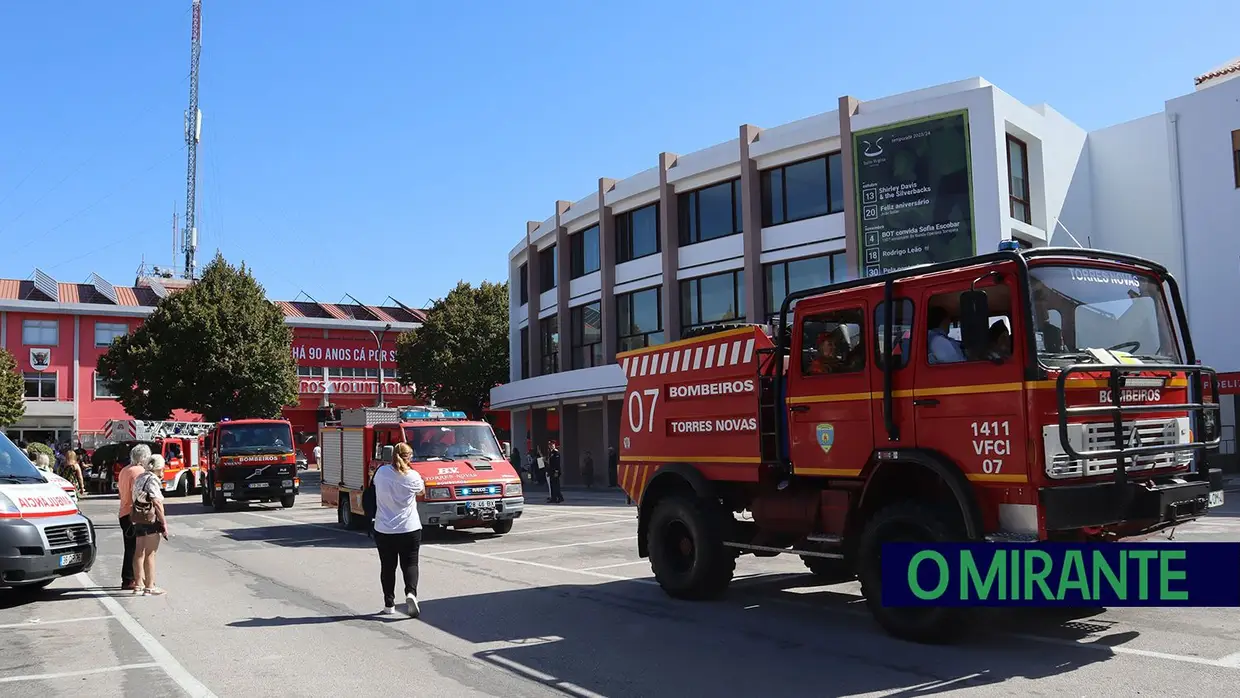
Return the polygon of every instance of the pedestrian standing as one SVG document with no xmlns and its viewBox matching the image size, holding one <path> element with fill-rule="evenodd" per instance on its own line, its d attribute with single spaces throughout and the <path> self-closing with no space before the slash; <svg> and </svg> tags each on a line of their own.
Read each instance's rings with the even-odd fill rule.
<svg viewBox="0 0 1240 698">
<path fill-rule="evenodd" d="M 618 457 L 615 447 L 608 447 L 608 486 L 614 488 L 618 486 Z"/>
<path fill-rule="evenodd" d="M 136 587 L 133 571 L 136 545 L 135 534 L 131 518 L 133 499 L 133 486 L 138 476 L 144 472 L 146 464 L 151 457 L 150 447 L 144 444 L 140 444 L 130 449 L 129 462 L 120 472 L 117 481 L 119 504 L 119 520 L 124 547 L 122 566 L 122 589 L 133 591 Z"/>
<path fill-rule="evenodd" d="M 583 482 L 587 489 L 592 489 L 594 478 L 594 464 L 590 450 L 586 450 L 584 454 L 582 472 Z"/>
<path fill-rule="evenodd" d="M 162 455 L 156 454 L 147 458 L 145 470 L 133 482 L 131 518 L 134 532 L 135 550 L 133 561 L 134 595 L 163 595 L 167 592 L 155 585 L 156 555 L 161 539 L 167 540 L 168 535 L 162 490 L 165 462 Z"/>
<path fill-rule="evenodd" d="M 65 462 L 63 466 L 66 478 L 73 482 L 78 492 L 79 496 L 85 496 L 85 482 L 76 451 L 72 450 L 67 450 L 64 455 Z"/>
<path fill-rule="evenodd" d="M 550 494 L 549 503 L 564 503 L 561 488 L 561 455 L 555 442 L 549 442 L 549 454 L 547 466 L 547 474 L 550 485 Z"/>
<path fill-rule="evenodd" d="M 417 598 L 419 551 L 422 535 L 422 526 L 417 508 L 417 498 L 426 488 L 420 475 L 409 465 L 414 452 L 407 443 L 401 442 L 394 447 L 392 464 L 379 467 L 372 479 L 375 489 L 376 514 L 373 525 L 374 537 L 381 564 L 380 579 L 384 596 L 384 616 L 395 613 L 395 575 L 398 564 L 403 573 L 406 613 L 413 618 L 420 616 L 420 607 Z"/>
<path fill-rule="evenodd" d="M 316 444 L 313 449 L 313 464 L 317 466 L 321 463 L 322 454 L 322 450 L 320 445 Z"/>
<path fill-rule="evenodd" d="M 535 459 L 535 466 L 534 470 L 535 478 L 535 482 L 539 485 L 549 484 L 546 481 L 546 459 L 541 446 L 536 451 L 537 455 Z"/>
</svg>

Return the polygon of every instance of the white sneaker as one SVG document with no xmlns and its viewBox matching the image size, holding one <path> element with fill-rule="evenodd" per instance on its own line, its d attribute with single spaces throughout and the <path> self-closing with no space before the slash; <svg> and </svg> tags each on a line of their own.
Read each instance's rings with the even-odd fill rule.
<svg viewBox="0 0 1240 698">
<path fill-rule="evenodd" d="M 394 606 L 386 606 L 381 612 L 380 610 L 380 615 L 395 615 L 396 611 Z"/>
<path fill-rule="evenodd" d="M 405 607 L 406 613 L 412 618 L 417 618 L 420 614 L 420 605 L 415 595 L 411 594 L 407 594 L 406 598 Z"/>
</svg>

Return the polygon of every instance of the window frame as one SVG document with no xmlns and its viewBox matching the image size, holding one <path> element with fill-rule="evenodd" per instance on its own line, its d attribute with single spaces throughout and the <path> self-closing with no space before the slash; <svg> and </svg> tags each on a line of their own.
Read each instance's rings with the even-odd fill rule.
<svg viewBox="0 0 1240 698">
<path fill-rule="evenodd" d="M 796 327 L 798 335 L 799 347 L 799 353 L 796 364 L 799 378 L 815 379 L 837 377 L 851 377 L 855 378 L 869 370 L 870 353 L 863 346 L 860 355 L 863 359 L 861 366 L 857 370 L 836 372 L 812 373 L 807 370 L 806 356 L 807 346 L 805 336 L 805 325 L 811 322 L 823 322 L 822 318 L 843 313 L 854 313 L 857 320 L 859 342 L 863 342 L 867 334 L 864 325 L 867 315 L 865 306 L 850 304 L 827 309 L 810 311 L 800 318 Z M 854 324 L 846 322 L 837 322 L 836 325 Z"/>
<path fill-rule="evenodd" d="M 59 339 L 60 321 L 57 319 L 35 318 L 22 318 L 22 342 L 23 346 L 46 347 L 59 347 Z M 54 332 L 54 340 L 49 342 L 41 341 L 32 342 L 27 339 L 27 331 L 31 329 L 37 329 L 41 332 L 50 329 Z M 36 327 L 29 325 L 32 323 L 40 323 L 40 326 Z"/>
<path fill-rule="evenodd" d="M 584 310 L 592 306 L 596 307 L 601 322 L 601 300 L 570 307 L 570 369 L 575 370 L 600 366 L 605 364 L 605 358 L 602 354 L 602 328 L 600 323 L 599 334 L 597 341 L 586 343 L 584 339 Z M 588 353 L 583 353 L 582 356 L 590 356 L 589 365 L 578 365 L 578 351 L 588 349 Z"/>
<path fill-rule="evenodd" d="M 100 392 L 101 384 L 100 384 L 102 376 L 99 371 L 94 371 L 93 392 L 93 399 L 98 400 L 118 400 L 120 397 L 108 390 L 108 394 L 104 394 Z M 106 386 L 103 390 L 107 391 Z"/>
<path fill-rule="evenodd" d="M 560 372 L 560 363 L 559 358 L 562 341 L 562 336 L 558 314 L 554 314 L 539 319 L 540 345 L 540 375 L 549 375 Z M 554 351 L 549 351 L 550 342 L 548 334 L 545 330 L 545 326 L 552 322 L 555 322 L 554 335 Z"/>
<path fill-rule="evenodd" d="M 558 287 L 558 267 L 559 251 L 556 243 L 537 251 L 539 258 L 539 269 L 540 275 L 539 284 L 540 294 L 550 291 Z M 545 264 L 549 257 L 551 264 Z"/>
<path fill-rule="evenodd" d="M 530 371 L 528 359 L 529 335 L 530 329 L 527 321 L 527 326 L 519 328 L 518 337 L 519 347 L 520 375 L 522 380 L 530 378 Z"/>
<path fill-rule="evenodd" d="M 519 305 L 524 305 L 528 304 L 529 298 L 528 262 L 523 262 L 518 270 L 519 280 Z"/>
<path fill-rule="evenodd" d="M 697 328 L 724 323 L 745 323 L 747 319 L 747 314 L 744 307 L 744 268 L 680 280 L 679 287 L 681 302 L 680 332 L 682 336 L 687 332 Z M 698 291 L 695 298 L 696 312 L 698 319 L 702 317 L 702 295 L 700 291 L 700 282 L 704 279 L 709 279 L 731 275 L 733 283 L 733 304 L 737 314 L 736 318 L 720 320 L 704 321 L 686 325 L 686 313 L 688 309 L 685 302 L 685 289 L 697 284 Z"/>
<path fill-rule="evenodd" d="M 111 346 L 115 339 L 129 334 L 130 329 L 127 323 L 101 322 L 94 322 L 94 345 L 96 349 L 105 349 Z M 123 328 L 124 332 L 117 334 L 113 331 L 111 340 L 103 344 L 99 343 L 99 333 L 101 327 L 116 328 Z"/>
<path fill-rule="evenodd" d="M 1032 225 L 1031 189 L 1029 177 L 1029 170 L 1028 147 L 1027 143 L 1009 133 L 1005 135 L 1009 196 L 1009 213 L 1010 217 L 1028 225 Z M 1024 184 L 1026 198 L 1020 198 L 1015 193 L 1013 185 L 1012 152 L 1012 145 L 1017 146 L 1020 153 L 1021 163 L 1021 177 Z M 1018 204 L 1023 205 L 1026 215 L 1025 219 L 1016 215 L 1016 208 Z"/>
<path fill-rule="evenodd" d="M 1235 184 L 1235 189 L 1240 189 L 1240 129 L 1231 131 L 1232 153 L 1232 161 Z"/>
<path fill-rule="evenodd" d="M 759 172 L 759 193 L 762 227 L 771 227 L 844 212 L 846 193 L 838 203 L 833 200 L 832 193 L 831 158 L 837 158 L 840 163 L 841 179 L 843 175 L 842 151 L 833 151 L 770 167 Z M 825 214 L 792 218 L 787 217 L 787 199 L 786 172 L 788 168 L 819 160 L 823 161 L 825 170 L 827 210 Z M 771 203 L 771 179 L 775 171 L 779 171 L 781 214 L 783 219 L 775 222 Z"/>
<path fill-rule="evenodd" d="M 1012 364 L 1017 349 L 1016 330 L 1016 319 L 1013 314 L 1013 305 L 1016 293 L 1010 286 L 1003 282 L 977 286 L 975 290 L 986 291 L 1003 288 L 1008 298 L 1006 312 L 996 312 L 996 308 L 991 307 L 989 326 L 995 318 L 1003 317 L 1007 319 L 1012 352 L 1008 356 L 997 362 L 988 357 L 976 358 L 969 358 L 961 345 L 961 352 L 966 357 L 963 361 L 943 363 L 931 362 L 929 334 L 931 327 L 928 320 L 929 311 L 935 306 L 934 300 L 943 296 L 958 295 L 969 289 L 963 288 L 942 287 L 927 289 L 924 295 L 923 307 L 919 315 L 914 317 L 914 323 L 918 319 L 923 321 L 923 339 L 922 365 L 931 369 L 950 368 L 988 364 L 996 368 Z"/>
<path fill-rule="evenodd" d="M 677 216 L 678 240 L 681 247 L 724 238 L 743 232 L 743 195 L 740 176 L 700 187 L 690 191 L 677 193 Z M 703 238 L 701 230 L 701 219 L 700 192 L 726 185 L 730 185 L 732 226 L 730 232 Z"/>
<path fill-rule="evenodd" d="M 570 278 L 575 279 L 599 271 L 601 264 L 601 244 L 600 233 L 601 229 L 598 223 L 573 233 L 569 234 L 570 254 Z M 584 258 L 586 241 L 584 236 L 592 232 L 595 243 L 594 268 L 586 268 Z"/>
<path fill-rule="evenodd" d="M 49 370 L 44 372 L 23 372 L 23 395 L 25 401 L 44 402 L 53 402 L 59 400 L 58 387 L 59 389 L 58 372 Z M 33 380 L 39 387 L 39 397 L 30 397 L 25 395 L 25 388 Z M 52 397 L 44 397 L 42 386 L 50 382 L 52 390 Z"/>
<path fill-rule="evenodd" d="M 616 315 L 617 347 L 619 351 L 631 351 L 664 343 L 662 341 L 651 343 L 650 339 L 652 335 L 666 335 L 666 319 L 663 314 L 663 285 L 657 285 L 634 290 L 616 295 Z M 637 333 L 627 333 L 619 325 L 620 319 L 626 314 L 621 311 L 621 303 L 628 303 L 628 316 L 631 320 L 634 314 L 632 308 L 632 300 L 638 294 L 654 290 L 655 304 L 658 320 L 658 329 Z M 643 343 L 641 347 L 626 347 L 626 340 L 638 337 L 643 338 Z"/>
<path fill-rule="evenodd" d="M 662 253 L 661 201 L 655 201 L 647 204 L 615 214 L 613 218 L 616 258 L 617 265 Z M 638 256 L 633 256 L 633 244 L 632 217 L 634 213 L 642 211 L 653 207 L 655 226 L 654 232 L 655 244 L 655 249 L 651 252 Z"/>
<path fill-rule="evenodd" d="M 899 306 L 900 311 L 896 313 L 893 323 L 893 334 L 898 335 L 903 324 L 907 324 L 909 335 L 908 351 L 902 354 L 900 362 L 892 368 L 893 372 L 901 370 L 909 366 L 911 362 L 910 358 L 914 351 L 917 328 L 917 304 L 912 297 L 905 296 L 895 296 L 891 300 Z M 874 363 L 876 370 L 884 370 L 885 366 L 884 358 L 880 351 L 880 347 L 885 334 L 885 317 L 880 318 L 886 308 L 887 303 L 884 299 L 876 304 L 873 313 L 874 336 L 876 340 L 873 344 Z M 901 323 L 905 318 L 907 323 Z"/>
<path fill-rule="evenodd" d="M 804 257 L 793 258 L 772 262 L 762 265 L 763 272 L 762 289 L 765 304 L 764 311 L 767 324 L 773 327 L 778 318 L 780 306 L 787 295 L 805 289 L 799 289 L 795 291 L 789 289 L 789 275 L 788 265 L 799 261 L 827 258 L 830 266 L 830 278 L 827 285 L 836 283 L 836 262 L 838 257 L 841 263 L 846 267 L 845 252 L 840 251 Z M 769 271 L 778 266 L 783 268 L 783 286 L 785 290 L 784 298 L 780 298 L 778 302 L 773 301 L 771 291 L 772 289 L 768 287 Z"/>
</svg>

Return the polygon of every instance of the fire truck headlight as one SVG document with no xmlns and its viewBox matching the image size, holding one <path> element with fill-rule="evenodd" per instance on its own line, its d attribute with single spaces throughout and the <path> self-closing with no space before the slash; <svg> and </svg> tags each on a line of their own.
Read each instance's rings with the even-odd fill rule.
<svg viewBox="0 0 1240 698">
<path fill-rule="evenodd" d="M 427 489 L 425 493 L 425 499 L 429 501 L 432 500 L 442 500 L 451 498 L 451 492 L 450 488 L 444 487 L 433 487 Z"/>
<path fill-rule="evenodd" d="M 505 485 L 504 490 L 504 497 L 516 497 L 522 495 L 522 485 L 519 483 L 510 483 Z"/>
<path fill-rule="evenodd" d="M 291 480 L 283 480 L 282 483 L 282 487 L 293 487 L 293 480 L 289 479 Z"/>
</svg>

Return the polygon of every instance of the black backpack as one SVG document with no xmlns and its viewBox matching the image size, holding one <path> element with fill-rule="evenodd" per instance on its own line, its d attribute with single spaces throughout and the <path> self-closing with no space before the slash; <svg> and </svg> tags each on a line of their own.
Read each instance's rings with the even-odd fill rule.
<svg viewBox="0 0 1240 698">
<path fill-rule="evenodd" d="M 364 515 L 368 522 L 373 522 L 377 514 L 377 497 L 374 482 L 373 474 L 371 480 L 363 492 L 362 502 Z"/>
</svg>

